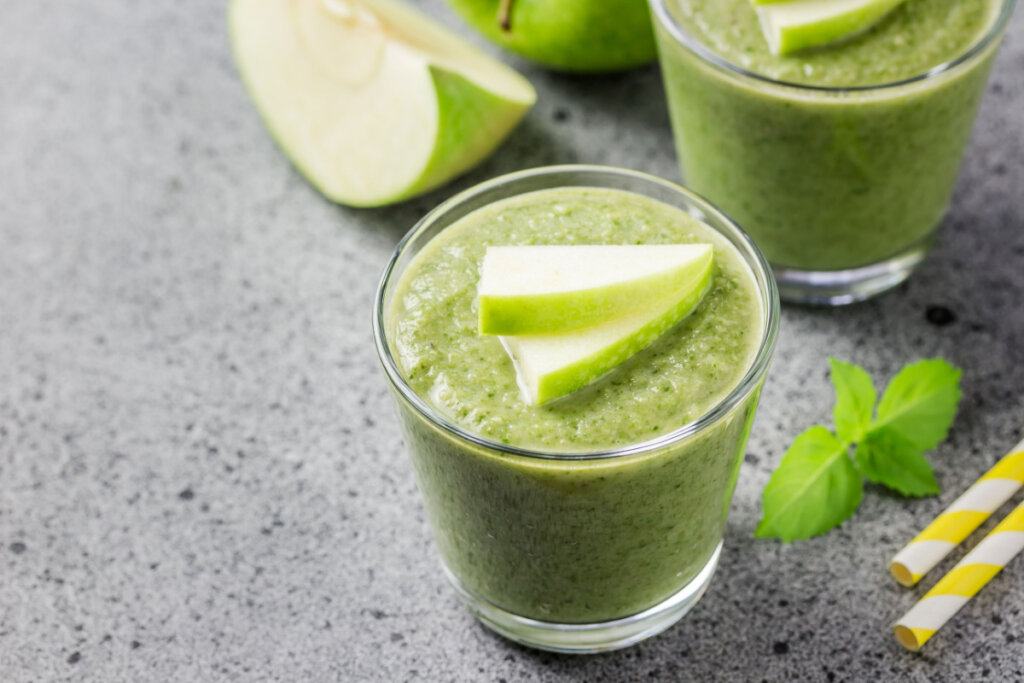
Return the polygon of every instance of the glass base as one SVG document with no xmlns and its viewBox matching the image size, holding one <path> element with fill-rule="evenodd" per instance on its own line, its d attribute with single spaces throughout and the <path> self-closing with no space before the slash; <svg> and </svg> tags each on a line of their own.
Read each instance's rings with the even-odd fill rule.
<svg viewBox="0 0 1024 683">
<path fill-rule="evenodd" d="M 691 582 L 662 602 L 640 613 L 615 620 L 588 624 L 565 624 L 535 620 L 506 611 L 471 591 L 442 563 L 446 574 L 461 599 L 475 616 L 488 628 L 509 639 L 530 647 L 559 653 L 582 654 L 605 652 L 626 647 L 663 632 L 682 618 L 697 603 L 708 587 L 717 565 L 722 545 L 720 542 L 710 559 Z"/>
<path fill-rule="evenodd" d="M 839 306 L 866 300 L 895 287 L 907 279 L 924 259 L 934 239 L 930 236 L 912 247 L 883 262 L 845 270 L 813 271 L 773 266 L 782 302 L 826 306 Z"/>
</svg>

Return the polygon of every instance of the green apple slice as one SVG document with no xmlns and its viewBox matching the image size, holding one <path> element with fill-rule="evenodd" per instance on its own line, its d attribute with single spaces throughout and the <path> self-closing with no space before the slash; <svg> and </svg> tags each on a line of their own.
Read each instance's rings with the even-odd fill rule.
<svg viewBox="0 0 1024 683">
<path fill-rule="evenodd" d="M 713 259 L 707 259 L 704 267 L 678 288 L 664 296 L 653 305 L 598 324 L 557 333 L 499 337 L 513 362 L 521 389 L 527 402 L 531 404 L 542 404 L 586 386 L 646 347 L 694 310 L 710 287 L 713 270 Z"/>
<path fill-rule="evenodd" d="M 377 206 L 402 200 L 441 185 L 486 158 L 509 133 L 535 101 L 535 90 L 524 78 L 418 12 L 394 0 L 233 0 L 228 20 L 236 60 L 251 97 L 280 146 L 312 184 L 333 201 L 356 206 Z"/>
<path fill-rule="evenodd" d="M 761 25 L 772 52 L 778 55 L 784 55 L 851 37 L 871 27 L 905 0 L 792 0 L 785 2 L 760 0 L 755 2 Z"/>
<path fill-rule="evenodd" d="M 650 308 L 667 292 L 676 290 L 706 269 L 713 257 L 713 247 L 707 244 L 686 244 L 682 245 L 630 245 L 526 246 L 488 247 L 483 259 L 478 294 L 480 332 L 484 334 L 509 335 L 533 334 L 564 331 L 605 321 L 635 310 Z"/>
</svg>

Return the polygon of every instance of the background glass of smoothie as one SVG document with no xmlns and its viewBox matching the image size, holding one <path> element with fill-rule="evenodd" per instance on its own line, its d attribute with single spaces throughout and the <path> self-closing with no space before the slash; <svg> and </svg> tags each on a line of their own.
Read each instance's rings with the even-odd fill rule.
<svg viewBox="0 0 1024 683">
<path fill-rule="evenodd" d="M 386 269 L 375 301 L 374 330 L 379 355 L 390 383 L 428 517 L 448 577 L 472 612 L 492 629 L 518 642 L 553 651 L 594 652 L 622 647 L 662 631 L 683 616 L 702 595 L 716 567 L 727 512 L 778 328 L 778 294 L 767 263 L 747 236 L 715 207 L 676 185 L 635 172 L 598 167 L 566 166 L 525 171 L 487 182 L 450 199 L 421 220 L 402 241 Z M 513 368 L 497 338 L 477 334 L 476 290 L 480 261 L 487 245 L 684 243 L 711 242 L 716 250 L 712 287 L 696 311 L 648 347 L 587 388 L 547 404 L 532 407 L 521 400 Z"/>
<path fill-rule="evenodd" d="M 994 55 L 1015 0 L 908 0 L 868 31 L 838 43 L 785 56 L 771 55 L 750 0 L 650 0 L 680 165 L 687 186 L 716 203 L 750 233 L 773 266 L 784 301 L 840 305 L 870 297 L 905 280 L 924 257 L 945 213 Z"/>
</svg>

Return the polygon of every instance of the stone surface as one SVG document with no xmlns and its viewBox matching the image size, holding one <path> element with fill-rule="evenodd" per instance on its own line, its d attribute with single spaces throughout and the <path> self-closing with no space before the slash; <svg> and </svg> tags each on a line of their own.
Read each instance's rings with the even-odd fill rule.
<svg viewBox="0 0 1024 683">
<path fill-rule="evenodd" d="M 1024 17 L 1018 13 L 999 57 L 942 240 L 915 280 L 875 302 L 835 311 L 789 308 L 730 517 L 722 565 L 706 597 L 686 620 L 662 636 L 624 652 L 583 658 L 539 654 L 508 643 L 475 624 L 442 579 L 370 337 L 370 301 L 380 271 L 397 240 L 425 211 L 458 189 L 507 171 L 550 163 L 605 162 L 677 178 L 660 80 L 655 67 L 613 77 L 573 78 L 548 73 L 509 58 L 537 85 L 541 102 L 495 157 L 445 189 L 390 209 L 351 210 L 327 203 L 299 177 L 272 143 L 243 91 L 228 53 L 222 4 L 215 2 L 6 0 L 0 8 L 0 552 L 0 679 L 7 681 L 275 680 L 494 681 L 741 679 L 789 680 L 1019 680 L 1024 678 L 1024 559 L 1013 563 L 916 657 L 899 648 L 887 628 L 928 586 L 906 591 L 886 576 L 885 561 L 1022 433 L 1024 405 L 1024 212 Z M 822 538 L 787 546 L 753 539 L 762 488 L 792 436 L 831 412 L 825 358 L 832 353 L 887 379 L 907 360 L 940 354 L 963 366 L 965 399 L 951 437 L 932 457 L 944 492 L 937 498 L 910 502 L 870 489 L 855 520 Z M 437 0 L 424 2 L 440 20 L 457 27 L 456 17 Z"/>
</svg>

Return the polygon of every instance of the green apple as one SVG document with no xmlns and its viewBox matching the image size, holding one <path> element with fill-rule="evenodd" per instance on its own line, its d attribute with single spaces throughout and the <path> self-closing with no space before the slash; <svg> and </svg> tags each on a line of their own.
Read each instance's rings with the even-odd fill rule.
<svg viewBox="0 0 1024 683">
<path fill-rule="evenodd" d="M 647 0 L 448 0 L 470 25 L 496 44 L 560 71 L 591 73 L 617 71 L 649 63 L 657 57 Z"/>
<path fill-rule="evenodd" d="M 482 334 L 513 335 L 559 332 L 603 322 L 629 312 L 652 307 L 667 292 L 676 290 L 708 267 L 713 257 L 713 246 L 706 244 L 671 245 L 512 246 L 488 248 L 483 259 L 478 290 L 479 330 Z"/>
<path fill-rule="evenodd" d="M 329 199 L 352 206 L 377 206 L 399 201 L 437 187 L 483 160 L 496 148 L 536 100 L 535 90 L 524 78 L 418 12 L 394 0 L 232 0 L 229 25 L 236 60 L 251 97 L 277 141 L 299 170 Z"/>
<path fill-rule="evenodd" d="M 575 391 L 591 383 L 646 347 L 694 310 L 710 287 L 713 270 L 713 255 L 709 253 L 702 268 L 695 270 L 687 280 L 665 294 L 652 305 L 594 325 L 546 334 L 504 336 L 500 338 L 516 369 L 517 379 L 528 403 L 541 404 Z"/>
<path fill-rule="evenodd" d="M 774 54 L 783 55 L 848 38 L 866 30 L 879 21 L 905 0 L 793 0 L 781 2 L 777 0 L 753 0 L 765 35 Z"/>
</svg>

